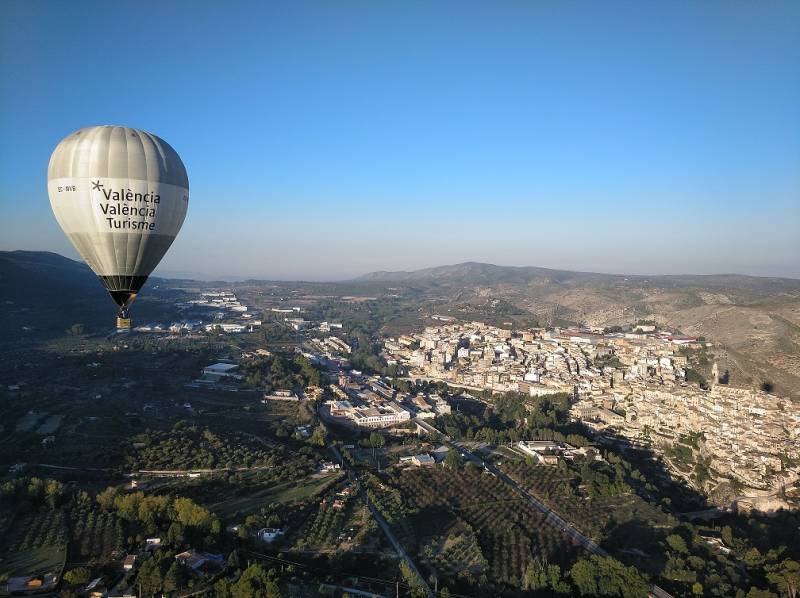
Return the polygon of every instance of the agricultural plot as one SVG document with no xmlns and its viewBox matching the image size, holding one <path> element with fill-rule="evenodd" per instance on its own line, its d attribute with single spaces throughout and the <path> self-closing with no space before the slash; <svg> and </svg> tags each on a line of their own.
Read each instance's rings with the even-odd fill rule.
<svg viewBox="0 0 800 598">
<path fill-rule="evenodd" d="M 364 449 L 356 448 L 349 451 L 353 458 L 353 465 L 356 467 L 365 467 L 369 469 L 386 469 L 398 460 L 383 449 Z"/>
<path fill-rule="evenodd" d="M 50 573 L 57 573 L 61 568 L 65 555 L 64 546 L 51 546 L 43 545 L 43 546 L 18 552 L 10 552 L 3 556 L 0 565 L 0 574 L 6 574 L 10 577 Z"/>
<path fill-rule="evenodd" d="M 503 464 L 503 470 L 525 489 L 583 532 L 598 542 L 602 542 L 610 531 L 610 527 L 630 522 L 649 522 L 653 525 L 670 525 L 670 517 L 656 507 L 632 492 L 622 494 L 591 496 L 586 495 L 580 483 L 580 476 L 573 470 L 540 465 L 531 465 L 520 461 Z"/>
<path fill-rule="evenodd" d="M 135 437 L 133 447 L 127 460 L 131 469 L 171 470 L 267 466 L 273 464 L 272 453 L 257 440 L 245 434 L 235 433 L 222 437 L 215 434 L 208 428 L 204 429 L 188 426 L 177 426 L 169 431 L 150 431 Z"/>
<path fill-rule="evenodd" d="M 456 522 L 441 535 L 432 537 L 421 549 L 421 560 L 431 569 L 446 577 L 455 577 L 466 571 L 477 578 L 487 571 L 489 565 L 481 550 L 477 537 L 472 528 L 467 523 L 460 519 L 456 519 Z"/>
<path fill-rule="evenodd" d="M 17 420 L 16 425 L 16 432 L 30 432 L 38 422 L 46 416 L 46 413 L 39 413 L 31 411 L 24 415 L 24 416 Z"/>
<path fill-rule="evenodd" d="M 236 520 L 249 514 L 259 511 L 264 505 L 278 503 L 299 503 L 324 493 L 328 488 L 340 478 L 341 474 L 321 477 L 312 477 L 297 481 L 291 481 L 275 485 L 263 486 L 250 493 L 234 497 L 208 505 L 209 509 L 224 520 Z"/>
<path fill-rule="evenodd" d="M 301 551 L 311 551 L 328 552 L 338 549 L 345 538 L 352 538 L 352 536 L 344 534 L 345 523 L 352 517 L 356 502 L 351 498 L 339 499 L 332 494 L 325 497 L 316 511 L 299 534 L 300 538 L 295 545 L 295 549 Z"/>
<path fill-rule="evenodd" d="M 56 414 L 54 415 L 50 415 L 39 427 L 36 431 L 37 434 L 44 435 L 52 434 L 59 429 L 64 418 L 64 416 L 60 414 Z"/>
<path fill-rule="evenodd" d="M 264 406 L 264 411 L 259 415 L 265 419 L 297 418 L 301 409 L 305 409 L 300 402 L 278 401 L 272 401 Z"/>
<path fill-rule="evenodd" d="M 122 521 L 110 512 L 94 509 L 87 509 L 72 513 L 72 528 L 70 548 L 70 562 L 93 565 L 102 564 L 108 562 L 117 556 L 123 548 L 124 536 Z"/>
<path fill-rule="evenodd" d="M 302 403 L 287 403 L 276 401 L 268 405 L 251 405 L 252 408 L 238 408 L 215 412 L 205 412 L 199 415 L 197 421 L 213 428 L 215 432 L 227 434 L 237 432 L 243 432 L 263 438 L 267 438 L 270 442 L 291 436 L 296 426 L 309 424 L 314 420 L 307 406 Z M 251 402 L 253 401 L 253 395 L 249 394 Z M 193 402 L 193 406 L 198 406 Z"/>
<path fill-rule="evenodd" d="M 401 493 L 408 512 L 407 520 L 412 520 L 414 529 L 427 530 L 431 537 L 421 550 L 422 556 L 442 575 L 464 570 L 460 566 L 474 567 L 476 572 L 485 570 L 486 576 L 496 583 L 519 589 L 526 568 L 536 557 L 568 567 L 577 555 L 577 549 L 571 545 L 558 528 L 547 522 L 544 516 L 515 494 L 501 481 L 485 473 L 468 468 L 458 472 L 437 468 L 427 470 L 405 469 L 392 480 Z M 437 528 L 436 521 L 445 523 Z M 441 568 L 436 567 L 437 557 Z M 431 541 L 439 541 L 433 547 Z"/>
<path fill-rule="evenodd" d="M 306 549 L 313 549 L 321 551 L 331 550 L 335 548 L 337 540 L 345 519 L 345 514 L 343 510 L 328 508 L 320 508 L 317 512 L 307 529 L 307 538 L 302 546 Z"/>
<path fill-rule="evenodd" d="M 404 502 L 402 493 L 399 489 L 386 486 L 374 475 L 366 476 L 367 498 L 377 509 L 391 527 L 398 541 L 411 553 L 416 552 L 418 539 L 416 532 L 417 527 L 413 525 L 409 516 L 409 508 Z"/>
<path fill-rule="evenodd" d="M 64 561 L 67 536 L 67 529 L 63 510 L 42 508 L 16 517 L 0 539 L 0 573 L 6 573 L 13 576 L 58 571 Z"/>
<path fill-rule="evenodd" d="M 82 418 L 80 423 L 76 426 L 75 430 L 81 438 L 103 438 L 114 437 L 118 438 L 124 434 L 126 425 L 124 421 L 117 417 L 101 416 L 89 416 Z"/>
<path fill-rule="evenodd" d="M 362 500 L 354 499 L 349 503 L 344 523 L 338 539 L 339 549 L 343 551 L 365 553 L 374 553 L 381 552 L 381 545 L 384 537 L 371 514 Z"/>
<path fill-rule="evenodd" d="M 240 410 L 247 406 L 252 405 L 257 395 L 251 393 L 229 392 L 216 392 L 203 389 L 192 392 L 187 394 L 187 398 L 195 410 L 199 411 L 201 410 L 205 413 L 220 412 L 224 412 L 228 410 Z"/>
</svg>

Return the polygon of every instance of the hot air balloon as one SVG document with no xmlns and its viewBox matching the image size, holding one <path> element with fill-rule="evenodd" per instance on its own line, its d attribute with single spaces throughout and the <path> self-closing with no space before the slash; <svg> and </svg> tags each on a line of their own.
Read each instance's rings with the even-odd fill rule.
<svg viewBox="0 0 800 598">
<path fill-rule="evenodd" d="M 121 126 L 95 126 L 78 130 L 64 138 L 53 151 L 48 168 L 48 193 L 55 217 L 71 243 L 100 280 L 118 306 L 117 329 L 130 330 L 131 321 L 127 310 L 145 282 L 167 251 L 181 228 L 188 208 L 188 180 L 186 170 L 176 151 L 162 139 L 148 132 Z"/>
</svg>

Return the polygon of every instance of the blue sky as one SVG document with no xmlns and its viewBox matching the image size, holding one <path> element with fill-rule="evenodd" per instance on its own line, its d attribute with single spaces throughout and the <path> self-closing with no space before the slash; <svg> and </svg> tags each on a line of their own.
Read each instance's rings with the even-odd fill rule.
<svg viewBox="0 0 800 598">
<path fill-rule="evenodd" d="M 52 217 L 46 191 L 46 167 L 51 151 L 62 137 L 83 125 L 120 124 L 150 130 L 167 140 L 182 155 L 190 176 L 191 204 L 184 228 L 157 273 L 295 279 L 340 279 L 378 269 L 410 269 L 469 260 L 622 273 L 744 273 L 800 277 L 800 2 L 285 2 L 6 2 L 0 3 L 0 181 L 0 249 L 43 249 L 76 256 Z"/>
</svg>

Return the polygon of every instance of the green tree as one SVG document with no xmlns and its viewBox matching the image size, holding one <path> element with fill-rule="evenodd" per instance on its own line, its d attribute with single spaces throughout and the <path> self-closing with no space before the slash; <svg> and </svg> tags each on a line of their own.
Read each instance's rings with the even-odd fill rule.
<svg viewBox="0 0 800 598">
<path fill-rule="evenodd" d="M 141 591 L 144 596 L 150 596 L 154 595 L 161 589 L 162 583 L 162 577 L 160 568 L 154 557 L 150 557 L 143 562 L 139 570 L 136 580 L 137 585 L 141 587 Z"/>
<path fill-rule="evenodd" d="M 112 486 L 108 486 L 105 490 L 101 492 L 97 495 L 96 499 L 98 503 L 103 509 L 110 510 L 114 507 L 115 500 L 119 492 L 118 488 Z"/>
<path fill-rule="evenodd" d="M 676 534 L 671 534 L 666 538 L 666 542 L 672 550 L 681 554 L 688 554 L 688 549 L 686 543 L 682 537 Z"/>
<path fill-rule="evenodd" d="M 44 495 L 45 489 L 45 484 L 43 480 L 37 477 L 33 477 L 28 481 L 27 493 L 29 497 L 35 501 L 41 501 Z"/>
<path fill-rule="evenodd" d="M 601 557 L 593 554 L 589 559 L 579 559 L 570 570 L 570 575 L 580 594 L 586 596 L 615 596 L 623 598 L 640 598 L 648 595 L 649 589 L 648 583 L 634 567 L 627 567 L 615 559 L 608 557 Z"/>
<path fill-rule="evenodd" d="M 563 579 L 562 571 L 559 565 L 555 564 L 551 564 L 547 566 L 548 581 L 548 585 L 553 592 L 557 594 L 565 594 L 569 593 L 571 589 L 569 584 Z"/>
<path fill-rule="evenodd" d="M 463 460 L 459 452 L 455 449 L 449 449 L 445 457 L 444 465 L 448 470 L 452 471 L 456 471 L 460 469 L 463 463 Z"/>
<path fill-rule="evenodd" d="M 252 564 L 242 574 L 240 578 L 231 588 L 231 594 L 232 598 L 280 598 L 281 594 L 280 589 L 272 571 L 266 571 L 258 564 Z"/>
<path fill-rule="evenodd" d="M 522 588 L 525 590 L 530 590 L 535 591 L 547 587 L 548 581 L 545 566 L 537 556 L 526 568 L 522 581 Z"/>
<path fill-rule="evenodd" d="M 786 559 L 773 571 L 767 574 L 767 578 L 781 593 L 786 595 L 790 598 L 796 598 L 800 589 L 800 563 L 794 560 Z"/>
<path fill-rule="evenodd" d="M 215 583 L 213 590 L 214 590 L 213 595 L 217 598 L 231 598 L 232 593 L 232 589 L 233 583 L 227 578 L 222 578 Z"/>
<path fill-rule="evenodd" d="M 146 526 L 153 526 L 159 520 L 165 517 L 171 502 L 169 496 L 157 496 L 146 496 L 139 502 L 137 510 L 137 519 Z"/>
<path fill-rule="evenodd" d="M 175 500 L 174 505 L 175 517 L 177 521 L 186 526 L 206 528 L 210 527 L 212 520 L 212 516 L 209 511 L 195 503 L 189 498 L 182 497 Z"/>
<path fill-rule="evenodd" d="M 238 550 L 233 550 L 229 555 L 226 562 L 227 566 L 233 569 L 238 569 L 241 567 L 241 563 Z"/>
<path fill-rule="evenodd" d="M 163 591 L 168 594 L 182 589 L 185 585 L 186 578 L 184 569 L 178 562 L 174 560 L 164 575 L 163 584 Z"/>
<path fill-rule="evenodd" d="M 730 526 L 727 525 L 722 528 L 721 533 L 721 537 L 726 546 L 733 547 L 734 540 L 732 530 Z"/>
<path fill-rule="evenodd" d="M 757 548 L 753 547 L 745 552 L 741 560 L 749 567 L 757 567 L 763 564 L 764 560 L 763 556 L 761 554 Z"/>
<path fill-rule="evenodd" d="M 127 521 L 135 521 L 138 517 L 139 507 L 144 497 L 143 492 L 136 492 L 124 495 L 117 495 L 114 499 L 114 505 L 119 516 Z"/>
<path fill-rule="evenodd" d="M 369 443 L 372 448 L 382 448 L 385 444 L 385 440 L 382 434 L 376 432 L 372 432 L 369 437 Z"/>
<path fill-rule="evenodd" d="M 83 490 L 79 490 L 75 495 L 75 506 L 80 510 L 89 510 L 93 508 L 92 500 L 88 493 Z"/>
<path fill-rule="evenodd" d="M 594 564 L 590 560 L 584 559 L 579 559 L 572 567 L 569 574 L 578 591 L 581 595 L 588 596 L 598 595 L 598 589 L 595 568 Z"/>
<path fill-rule="evenodd" d="M 71 585 L 84 585 L 89 582 L 91 575 L 90 570 L 84 567 L 80 567 L 67 571 L 64 575 L 64 581 Z"/>
<path fill-rule="evenodd" d="M 309 439 L 309 443 L 315 446 L 319 446 L 320 447 L 325 446 L 325 432 L 323 428 L 319 425 L 314 431 L 312 435 Z"/>
<path fill-rule="evenodd" d="M 411 593 L 413 597 L 422 596 L 426 594 L 424 581 L 416 574 L 406 562 L 405 560 L 401 560 L 399 566 L 400 571 L 402 576 L 405 581 L 411 588 Z"/>
<path fill-rule="evenodd" d="M 45 500 L 51 509 L 56 507 L 60 503 L 64 493 L 64 487 L 62 483 L 56 480 L 48 480 L 45 487 Z"/>
<path fill-rule="evenodd" d="M 173 522 L 168 528 L 165 540 L 168 545 L 175 547 L 182 546 L 185 540 L 185 534 L 183 525 L 178 522 Z"/>
<path fill-rule="evenodd" d="M 220 520 L 216 518 L 214 518 L 211 523 L 210 528 L 210 533 L 216 536 L 220 534 L 222 530 L 222 524 Z"/>
</svg>

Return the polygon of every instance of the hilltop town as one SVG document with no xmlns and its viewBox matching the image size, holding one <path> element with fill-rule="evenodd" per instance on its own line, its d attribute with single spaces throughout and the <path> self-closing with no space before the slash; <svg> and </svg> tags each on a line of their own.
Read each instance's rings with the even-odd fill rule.
<svg viewBox="0 0 800 598">
<path fill-rule="evenodd" d="M 642 324 L 627 333 L 598 330 L 548 329 L 539 328 L 517 332 L 476 322 L 426 327 L 422 332 L 385 340 L 384 345 L 388 361 L 402 367 L 408 377 L 442 381 L 463 389 L 517 392 L 534 397 L 567 392 L 575 398 L 570 414 L 601 435 L 610 433 L 629 440 L 632 446 L 652 447 L 665 457 L 673 473 L 704 489 L 713 490 L 720 483 L 732 484 L 735 491 L 743 486 L 773 492 L 797 478 L 800 455 L 800 411 L 789 401 L 753 388 L 736 388 L 719 382 L 723 378 L 715 362 L 708 383 L 691 368 L 690 359 L 703 353 L 710 344 L 701 339 L 659 331 L 653 324 Z"/>
</svg>

